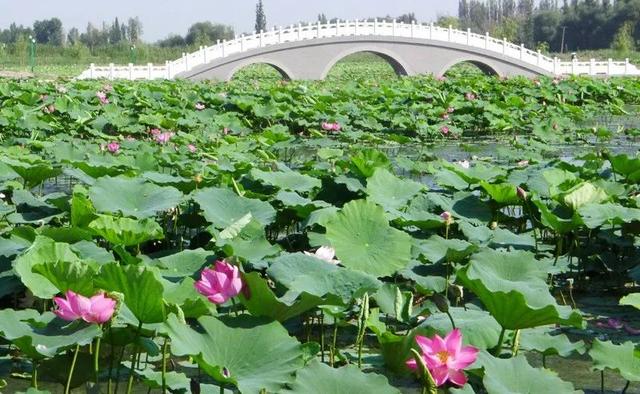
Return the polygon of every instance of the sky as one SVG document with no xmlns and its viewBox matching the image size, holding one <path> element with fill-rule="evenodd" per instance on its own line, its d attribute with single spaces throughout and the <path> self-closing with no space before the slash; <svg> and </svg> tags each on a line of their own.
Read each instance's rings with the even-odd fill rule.
<svg viewBox="0 0 640 394">
<path fill-rule="evenodd" d="M 103 21 L 111 22 L 117 16 L 121 20 L 138 16 L 143 23 L 143 40 L 151 42 L 167 37 L 170 33 L 185 34 L 189 26 L 196 22 L 208 20 L 233 26 L 237 33 L 252 32 L 255 19 L 255 5 L 257 0 L 107 0 L 0 0 L 0 29 L 7 28 L 11 22 L 31 26 L 34 21 L 54 17 L 61 19 L 66 31 L 75 26 L 84 32 L 88 21 L 100 27 Z M 326 0 L 318 1 L 296 0 L 263 0 L 267 16 L 268 27 L 286 25 L 303 21 L 316 21 L 318 13 L 323 13 L 329 18 L 350 19 L 390 15 L 395 16 L 414 11 L 419 21 L 429 22 L 441 15 L 457 15 L 458 0 Z"/>
</svg>

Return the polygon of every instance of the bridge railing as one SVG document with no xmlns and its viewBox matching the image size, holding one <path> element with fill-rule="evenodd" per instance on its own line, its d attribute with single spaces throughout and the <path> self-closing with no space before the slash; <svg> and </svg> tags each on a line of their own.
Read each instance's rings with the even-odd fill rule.
<svg viewBox="0 0 640 394">
<path fill-rule="evenodd" d="M 483 35 L 451 28 L 445 28 L 429 24 L 404 23 L 380 21 L 339 21 L 325 24 L 318 23 L 300 24 L 256 33 L 247 36 L 243 35 L 232 40 L 224 40 L 208 47 L 201 47 L 193 53 L 183 53 L 182 57 L 174 61 L 168 61 L 163 65 L 131 66 L 118 66 L 98 67 L 92 64 L 89 70 L 84 71 L 79 78 L 138 79 L 171 79 L 200 65 L 236 54 L 283 43 L 344 36 L 377 36 L 420 39 L 457 44 L 485 50 L 503 57 L 520 61 L 539 68 L 554 75 L 577 74 L 596 75 L 640 75 L 640 71 L 626 60 L 622 62 L 614 62 L 610 59 L 606 62 L 591 60 L 587 62 L 562 62 L 555 58 L 551 58 L 543 54 L 509 42 L 505 39 L 499 39 L 492 37 L 487 33 Z"/>
</svg>

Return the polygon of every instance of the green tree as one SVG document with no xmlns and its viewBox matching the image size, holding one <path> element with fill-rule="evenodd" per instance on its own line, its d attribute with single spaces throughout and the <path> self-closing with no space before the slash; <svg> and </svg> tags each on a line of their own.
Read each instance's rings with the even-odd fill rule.
<svg viewBox="0 0 640 394">
<path fill-rule="evenodd" d="M 322 24 L 327 24 L 328 20 L 325 14 L 324 13 L 320 13 L 322 14 L 319 14 L 317 20 Z"/>
<path fill-rule="evenodd" d="M 447 28 L 452 25 L 452 28 L 456 29 L 460 27 L 460 22 L 459 18 L 451 16 L 438 16 L 437 21 L 434 23 L 438 26 L 442 27 Z"/>
<path fill-rule="evenodd" d="M 265 31 L 267 30 L 267 23 L 266 16 L 264 8 L 263 1 L 259 0 L 257 4 L 256 5 L 256 11 L 255 30 L 256 32 Z"/>
<path fill-rule="evenodd" d="M 635 28 L 635 24 L 631 21 L 627 21 L 622 25 L 616 33 L 613 39 L 612 43 L 611 48 L 622 53 L 627 53 L 632 51 L 636 49 L 635 41 L 633 36 L 633 32 Z"/>
<path fill-rule="evenodd" d="M 199 22 L 192 25 L 189 29 L 185 38 L 186 45 L 210 45 L 214 43 L 218 40 L 231 39 L 235 35 L 232 27 L 207 21 L 208 22 Z"/>
<path fill-rule="evenodd" d="M 127 24 L 127 28 L 128 38 L 130 43 L 136 43 L 140 41 L 143 31 L 143 27 L 141 22 L 138 17 L 133 18 L 129 18 Z"/>
<path fill-rule="evenodd" d="M 62 46 L 64 42 L 64 35 L 62 22 L 57 18 L 53 18 L 47 20 L 35 21 L 33 25 L 33 31 L 34 37 L 38 43 L 44 44 L 48 44 L 56 46 Z"/>
</svg>

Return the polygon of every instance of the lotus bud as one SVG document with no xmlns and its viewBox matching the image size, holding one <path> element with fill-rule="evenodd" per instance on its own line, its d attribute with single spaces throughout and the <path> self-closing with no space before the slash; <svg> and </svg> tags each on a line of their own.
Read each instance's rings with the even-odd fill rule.
<svg viewBox="0 0 640 394">
<path fill-rule="evenodd" d="M 494 230 L 498 228 L 498 223 L 496 221 L 492 221 L 490 224 L 491 231 L 492 230 Z"/>
<path fill-rule="evenodd" d="M 518 197 L 522 199 L 523 200 L 527 200 L 528 193 L 522 188 L 518 186 L 516 190 Z"/>
<path fill-rule="evenodd" d="M 453 218 L 450 212 L 446 211 L 444 211 L 440 216 L 445 222 L 448 226 L 449 225 L 453 222 Z"/>
<path fill-rule="evenodd" d="M 194 176 L 194 181 L 199 184 L 200 183 L 203 181 L 202 175 L 200 174 L 198 174 Z"/>
</svg>

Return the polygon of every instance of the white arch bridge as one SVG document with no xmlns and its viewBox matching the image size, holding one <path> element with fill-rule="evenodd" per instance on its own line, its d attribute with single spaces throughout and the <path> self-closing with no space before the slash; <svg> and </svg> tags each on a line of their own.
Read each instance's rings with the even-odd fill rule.
<svg viewBox="0 0 640 394">
<path fill-rule="evenodd" d="M 640 70 L 627 60 L 623 61 L 579 61 L 563 62 L 504 40 L 455 29 L 412 23 L 412 24 L 375 21 L 347 21 L 325 24 L 300 24 L 220 42 L 161 65 L 135 66 L 131 64 L 124 66 L 111 65 L 103 67 L 92 65 L 80 75 L 81 79 L 105 78 L 110 79 L 169 79 L 180 78 L 196 80 L 230 80 L 237 71 L 251 64 L 264 63 L 273 66 L 285 79 L 324 79 L 333 65 L 346 56 L 360 52 L 372 52 L 384 58 L 399 75 L 433 74 L 440 77 L 451 67 L 462 62 L 471 62 L 488 74 L 503 76 L 523 75 L 528 76 L 546 75 L 550 76 L 573 75 L 608 76 L 640 76 Z"/>
</svg>

